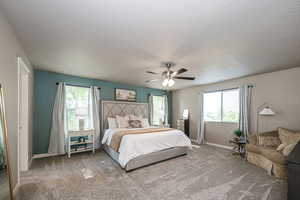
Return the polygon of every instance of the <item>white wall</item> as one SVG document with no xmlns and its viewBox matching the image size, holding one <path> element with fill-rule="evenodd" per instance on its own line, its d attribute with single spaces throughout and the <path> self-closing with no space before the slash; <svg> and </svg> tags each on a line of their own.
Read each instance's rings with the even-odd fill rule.
<svg viewBox="0 0 300 200">
<path fill-rule="evenodd" d="M 30 147 L 32 147 L 32 117 L 33 77 L 33 71 L 23 50 L 12 28 L 9 24 L 0 9 L 0 82 L 3 86 L 4 92 L 4 96 L 6 107 L 6 111 L 8 127 L 9 154 L 10 158 L 13 178 L 13 184 L 15 187 L 17 183 L 18 165 L 18 147 L 17 143 L 18 129 L 18 74 L 17 57 L 20 56 L 27 64 L 31 72 L 30 79 L 30 102 L 31 102 L 29 106 L 30 110 L 29 143 Z M 32 149 L 29 149 L 29 159 L 32 155 Z"/>
<path fill-rule="evenodd" d="M 188 108 L 191 114 L 190 118 L 191 134 L 194 139 L 196 137 L 197 126 L 200 110 L 199 106 L 200 104 L 198 93 L 202 92 L 236 87 L 245 84 L 254 84 L 251 114 L 251 124 L 250 128 L 252 132 L 256 131 L 256 111 L 257 107 L 266 102 L 273 108 L 277 114 L 273 117 L 263 117 L 260 121 L 260 131 L 266 131 L 275 129 L 280 126 L 292 129 L 300 129 L 300 67 L 291 69 L 269 73 L 259 75 L 251 76 L 244 78 L 207 85 L 188 88 L 174 91 L 173 94 L 173 125 L 175 125 L 175 120 L 181 117 L 184 108 Z M 229 145 L 228 142 L 232 135 L 232 131 L 238 128 L 238 125 L 233 123 L 218 123 L 212 122 L 206 124 L 206 136 L 207 142 L 215 143 L 225 145 Z"/>
</svg>

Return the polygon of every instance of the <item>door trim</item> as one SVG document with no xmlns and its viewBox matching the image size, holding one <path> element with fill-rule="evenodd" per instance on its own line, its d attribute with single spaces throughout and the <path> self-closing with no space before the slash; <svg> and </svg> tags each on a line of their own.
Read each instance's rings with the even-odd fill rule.
<svg viewBox="0 0 300 200">
<path fill-rule="evenodd" d="M 18 148 L 17 146 L 18 163 L 17 167 L 18 167 L 17 183 L 19 186 L 20 182 L 20 170 L 21 172 L 20 163 L 20 127 L 21 123 L 20 116 L 20 106 L 21 96 L 20 98 L 21 90 L 21 80 L 22 70 L 25 71 L 25 72 L 28 77 L 28 85 L 27 89 L 28 89 L 27 111 L 28 119 L 27 118 L 28 125 L 28 129 L 29 127 L 29 77 L 30 71 L 29 69 L 21 57 L 18 56 L 17 58 L 18 74 L 18 128 L 17 126 L 18 133 L 17 138 L 17 142 Z M 27 134 L 29 134 L 29 129 L 27 130 Z"/>
</svg>

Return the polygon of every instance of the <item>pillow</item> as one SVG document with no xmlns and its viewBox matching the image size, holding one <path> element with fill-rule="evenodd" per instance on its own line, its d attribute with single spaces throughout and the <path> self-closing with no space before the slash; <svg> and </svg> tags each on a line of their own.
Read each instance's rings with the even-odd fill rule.
<svg viewBox="0 0 300 200">
<path fill-rule="evenodd" d="M 149 122 L 147 118 L 143 118 L 141 121 L 142 127 L 145 128 L 146 128 L 150 127 Z"/>
<path fill-rule="evenodd" d="M 277 148 L 276 150 L 278 151 L 282 151 L 288 144 L 284 143 L 282 144 L 280 144 Z"/>
<path fill-rule="evenodd" d="M 129 120 L 137 120 L 142 121 L 143 118 L 141 116 L 129 115 Z"/>
<path fill-rule="evenodd" d="M 128 124 L 129 118 L 129 116 L 127 115 L 123 117 L 118 115 L 116 115 L 116 119 L 118 127 L 119 128 L 128 128 L 129 126 L 129 122 Z"/>
<path fill-rule="evenodd" d="M 118 127 L 117 123 L 116 118 L 110 118 L 109 116 L 108 121 L 108 126 L 110 129 L 113 128 L 118 128 Z"/>
<path fill-rule="evenodd" d="M 140 120 L 129 120 L 129 127 L 132 128 L 142 128 L 142 125 Z"/>
<path fill-rule="evenodd" d="M 294 143 L 288 145 L 284 148 L 282 152 L 284 156 L 288 156 L 292 151 L 296 145 L 297 143 L 298 142 Z"/>
<path fill-rule="evenodd" d="M 300 139 L 300 133 L 295 132 L 284 128 L 278 128 L 278 132 L 279 138 L 281 142 L 282 143 L 291 144 L 299 141 Z"/>
<path fill-rule="evenodd" d="M 258 145 L 266 147 L 278 147 L 281 143 L 280 139 L 278 137 L 272 136 L 258 136 Z"/>
</svg>

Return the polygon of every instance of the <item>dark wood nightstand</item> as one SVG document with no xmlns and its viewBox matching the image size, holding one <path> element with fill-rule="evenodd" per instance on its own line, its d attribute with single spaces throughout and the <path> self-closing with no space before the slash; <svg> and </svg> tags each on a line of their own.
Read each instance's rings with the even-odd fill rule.
<svg viewBox="0 0 300 200">
<path fill-rule="evenodd" d="M 189 119 L 181 119 L 177 120 L 176 128 L 182 131 L 189 137 Z"/>
</svg>

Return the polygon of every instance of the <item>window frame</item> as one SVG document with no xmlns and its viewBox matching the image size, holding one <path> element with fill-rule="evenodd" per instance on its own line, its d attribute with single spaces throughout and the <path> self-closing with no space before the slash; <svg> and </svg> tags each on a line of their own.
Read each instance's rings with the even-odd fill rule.
<svg viewBox="0 0 300 200">
<path fill-rule="evenodd" d="M 218 93 L 218 91 L 221 95 L 221 108 L 220 106 L 221 112 L 221 120 L 205 120 L 205 116 L 203 115 L 204 121 L 204 122 L 208 122 L 223 123 L 235 123 L 235 124 L 239 123 L 239 119 L 236 121 L 224 121 L 223 118 L 224 114 L 223 113 L 223 94 L 224 92 L 233 91 L 237 90 L 239 94 L 240 91 L 238 87 L 235 88 L 232 88 L 217 90 L 205 92 L 203 94 L 203 113 L 204 115 L 204 108 L 205 110 L 204 105 L 205 107 L 204 96 L 205 94 L 214 93 Z M 238 105 L 240 108 L 240 98 L 239 101 L 239 105 Z M 240 110 L 239 108 L 239 113 L 237 114 L 240 114 Z"/>
</svg>

